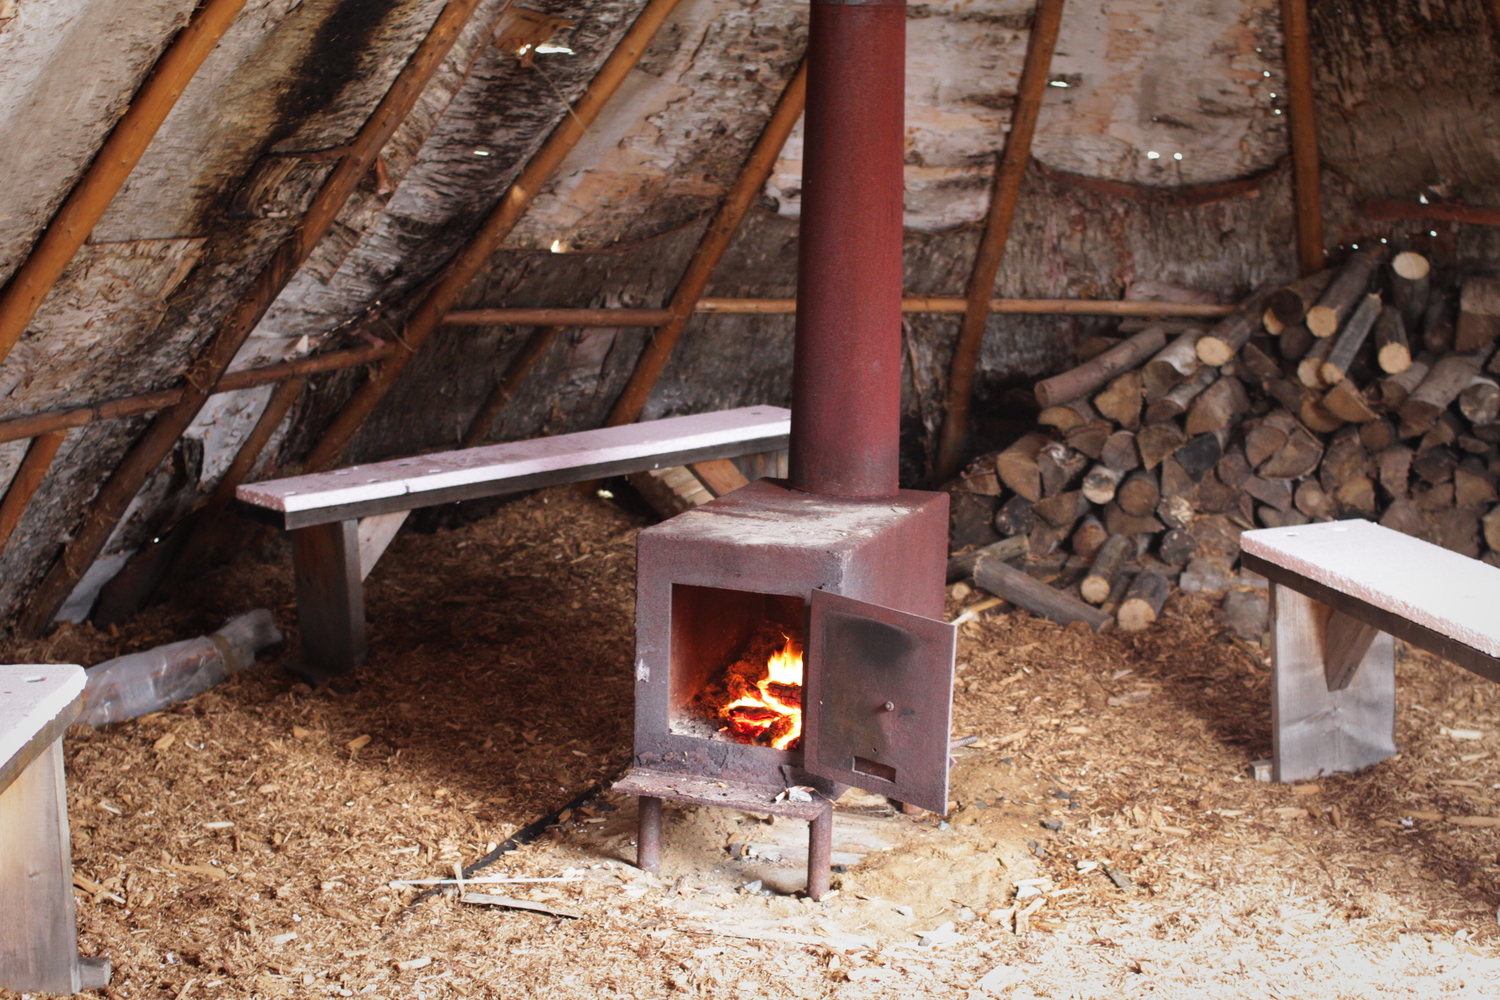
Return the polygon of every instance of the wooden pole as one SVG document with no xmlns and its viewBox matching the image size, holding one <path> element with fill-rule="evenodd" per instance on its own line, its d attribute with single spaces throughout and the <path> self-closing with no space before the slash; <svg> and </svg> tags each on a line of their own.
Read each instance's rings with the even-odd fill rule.
<svg viewBox="0 0 1500 1000">
<path fill-rule="evenodd" d="M 92 564 L 135 495 L 192 422 L 248 336 L 327 231 L 388 140 L 415 103 L 457 39 L 480 0 L 449 0 L 314 198 L 300 225 L 277 247 L 238 305 L 232 310 L 187 371 L 180 401 L 158 414 L 97 493 L 73 537 L 41 581 L 17 623 L 18 633 L 32 638 L 42 634 L 83 574 Z"/>
<path fill-rule="evenodd" d="M 650 0 L 582 95 L 523 169 L 475 234 L 455 255 L 407 322 L 398 340 L 400 347 L 340 410 L 304 463 L 309 471 L 324 469 L 336 463 L 350 440 L 445 316 L 466 286 L 487 262 L 529 206 L 535 195 L 575 146 L 610 101 L 679 0 Z"/>
<path fill-rule="evenodd" d="M 0 422 L 0 442 L 25 439 L 58 430 L 82 426 L 98 421 L 154 412 L 181 402 L 184 391 L 181 387 L 109 401 L 94 405 L 15 418 Z M 391 345 L 383 345 L 336 352 L 226 374 L 214 389 L 215 394 L 270 384 L 289 378 L 354 367 L 376 361 L 392 352 Z"/>
<path fill-rule="evenodd" d="M 951 364 L 945 412 L 935 463 L 938 480 L 945 480 L 956 474 L 962 461 L 974 381 L 995 282 L 1005 252 L 1027 164 L 1060 27 L 1065 0 L 1038 0 L 1005 146 L 996 170 L 988 216 L 969 282 L 963 322 Z"/>
<path fill-rule="evenodd" d="M 1500 209 L 1472 206 L 1458 202 L 1421 203 L 1392 199 L 1374 199 L 1360 204 L 1359 210 L 1368 217 L 1377 221 L 1419 220 L 1426 221 L 1444 221 L 1495 226 L 1500 226 Z"/>
<path fill-rule="evenodd" d="M 536 328 L 508 366 L 501 379 L 484 403 L 467 430 L 462 441 L 464 447 L 473 447 L 483 443 L 489 434 L 497 417 L 526 376 L 552 345 L 565 328 L 561 326 L 541 326 Z"/>
<path fill-rule="evenodd" d="M 67 430 L 55 430 L 35 437 L 28 449 L 0 504 L 0 555 L 4 551 L 32 497 L 40 486 L 67 434 Z"/>
<path fill-rule="evenodd" d="M 807 69 L 805 60 L 786 86 L 771 117 L 703 237 L 675 291 L 668 308 L 673 318 L 651 338 L 607 419 L 606 426 L 616 426 L 636 421 L 699 301 L 712 274 L 765 183 L 785 143 L 805 107 Z"/>
<path fill-rule="evenodd" d="M 208 0 L 163 52 L 90 165 L 0 295 L 0 361 L 4 360 L 23 334 L 35 313 L 135 168 L 148 145 L 192 78 L 243 8 L 246 0 Z"/>
<path fill-rule="evenodd" d="M 450 312 L 443 320 L 444 325 L 467 326 L 512 325 L 559 325 L 567 327 L 605 327 L 664 326 L 673 320 L 669 310 L 539 308 L 485 308 Z M 1146 318 L 1220 318 L 1234 312 L 1235 306 L 1210 304 L 1107 300 L 1038 299 L 992 299 L 990 313 L 1052 315 L 1091 315 Z M 793 315 L 796 310 L 796 299 L 699 298 L 694 313 L 726 315 Z M 902 311 L 909 314 L 963 314 L 967 309 L 966 298 L 928 296 L 903 298 Z"/>
<path fill-rule="evenodd" d="M 1312 65 L 1307 0 L 1282 0 L 1282 11 L 1288 93 L 1289 128 L 1292 153 L 1299 268 L 1303 277 L 1315 273 L 1325 266 L 1323 221 L 1320 187 L 1320 168 L 1312 84 Z"/>
</svg>

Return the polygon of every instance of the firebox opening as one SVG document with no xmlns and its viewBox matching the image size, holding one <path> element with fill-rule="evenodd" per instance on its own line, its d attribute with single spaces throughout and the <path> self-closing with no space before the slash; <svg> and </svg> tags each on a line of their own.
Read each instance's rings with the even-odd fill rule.
<svg viewBox="0 0 1500 1000">
<path fill-rule="evenodd" d="M 673 586 L 671 628 L 671 698 L 670 731 L 676 735 L 746 744 L 796 752 L 800 748 L 802 665 L 808 607 L 802 597 L 677 584 Z"/>
</svg>

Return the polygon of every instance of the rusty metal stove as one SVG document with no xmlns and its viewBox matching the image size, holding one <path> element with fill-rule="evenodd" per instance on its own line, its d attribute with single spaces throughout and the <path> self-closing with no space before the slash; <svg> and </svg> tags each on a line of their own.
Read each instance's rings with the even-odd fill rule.
<svg viewBox="0 0 1500 1000">
<path fill-rule="evenodd" d="M 851 785 L 938 812 L 946 812 L 955 629 L 941 621 L 948 521 L 948 495 L 898 489 L 905 6 L 903 0 L 812 0 L 809 34 L 807 106 L 789 481 L 758 481 L 641 533 L 638 564 L 635 762 L 617 789 L 640 796 L 639 863 L 652 872 L 659 866 L 663 798 L 793 817 L 810 822 L 808 895 L 817 900 L 829 886 L 833 798 Z M 763 622 L 794 634 L 806 647 L 801 748 L 784 750 L 735 742 L 695 715 L 695 699 L 741 653 Z M 780 794 L 798 786 L 815 790 L 806 801 Z"/>
</svg>

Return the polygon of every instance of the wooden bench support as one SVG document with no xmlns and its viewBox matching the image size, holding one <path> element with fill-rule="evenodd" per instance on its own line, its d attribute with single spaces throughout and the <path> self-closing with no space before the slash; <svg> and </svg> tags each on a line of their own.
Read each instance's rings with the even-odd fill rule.
<svg viewBox="0 0 1500 1000">
<path fill-rule="evenodd" d="M 1395 753 L 1394 732 L 1395 707 L 1394 648 L 1393 638 L 1280 584 L 1271 584 L 1273 630 L 1272 775 L 1273 781 L 1300 781 L 1331 773 L 1354 771 L 1377 763 Z"/>
<path fill-rule="evenodd" d="M 1249 531 L 1241 536 L 1243 567 L 1270 580 L 1273 651 L 1273 781 L 1297 781 L 1370 766 L 1394 754 L 1394 638 L 1427 650 L 1492 681 L 1500 682 L 1500 569 L 1366 521 L 1352 520 Z"/>
<path fill-rule="evenodd" d="M 358 521 L 352 519 L 300 528 L 293 532 L 295 577 L 301 652 L 297 671 L 315 685 L 366 662 L 367 650 Z"/>
<path fill-rule="evenodd" d="M 64 994 L 103 987 L 109 980 L 109 960 L 80 957 L 77 950 L 76 920 L 61 738 L 67 724 L 78 715 L 84 672 L 74 665 L 46 665 L 30 667 L 0 666 L 0 699 L 9 699 L 0 709 L 0 752 L 0 989 Z M 26 698 L 45 687 L 51 689 L 33 706 L 24 705 Z M 40 713 L 25 709 L 40 706 Z"/>
</svg>

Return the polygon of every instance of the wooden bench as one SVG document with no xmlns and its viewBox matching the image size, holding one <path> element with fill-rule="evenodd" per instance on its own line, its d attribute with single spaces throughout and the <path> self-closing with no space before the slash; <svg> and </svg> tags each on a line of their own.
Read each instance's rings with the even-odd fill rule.
<svg viewBox="0 0 1500 1000">
<path fill-rule="evenodd" d="M 61 736 L 81 710 L 85 674 L 78 665 L 0 665 L 0 912 L 0 989 L 66 994 L 105 986 L 109 979 L 109 960 L 78 956 L 76 920 Z"/>
<path fill-rule="evenodd" d="M 1393 637 L 1436 654 L 1492 681 L 1500 681 L 1500 569 L 1367 521 L 1351 520 L 1244 532 L 1241 537 L 1243 566 L 1271 581 L 1273 684 L 1272 720 L 1273 734 L 1272 781 L 1297 781 L 1367 767 L 1394 754 L 1395 689 Z"/>
<path fill-rule="evenodd" d="M 362 582 L 412 509 L 670 467 L 777 452 L 786 448 L 790 430 L 790 411 L 780 407 L 754 406 L 395 460 L 240 486 L 235 495 L 249 513 L 293 532 L 296 587 L 302 654 L 301 672 L 318 681 L 347 671 L 367 660 Z"/>
</svg>

